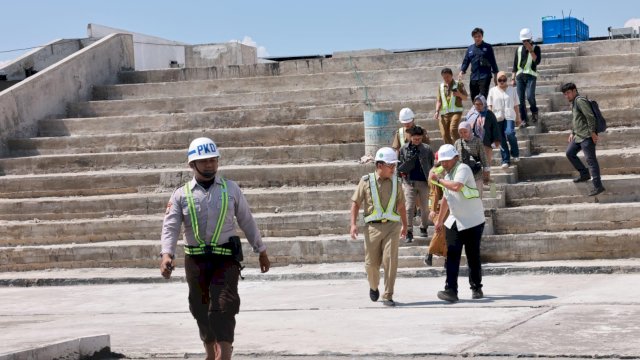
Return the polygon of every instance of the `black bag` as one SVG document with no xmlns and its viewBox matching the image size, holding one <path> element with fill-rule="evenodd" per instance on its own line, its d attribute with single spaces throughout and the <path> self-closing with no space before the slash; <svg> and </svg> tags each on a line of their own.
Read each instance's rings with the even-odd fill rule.
<svg viewBox="0 0 640 360">
<path fill-rule="evenodd" d="M 472 172 L 474 175 L 481 171 L 482 171 L 482 164 L 474 159 L 466 149 L 463 144 L 461 139 L 461 158 L 462 162 L 469 166 L 471 168 Z"/>
<path fill-rule="evenodd" d="M 602 114 L 598 104 L 595 100 L 591 100 L 586 97 L 580 97 L 584 99 L 585 99 L 589 104 L 596 120 L 596 133 L 601 133 L 606 131 L 607 127 L 606 120 Z"/>
<path fill-rule="evenodd" d="M 228 242 L 224 244 L 220 245 L 220 247 L 222 247 L 230 249 L 235 260 L 240 264 L 243 260 L 243 255 L 241 242 L 239 237 L 237 236 L 230 236 Z"/>
</svg>

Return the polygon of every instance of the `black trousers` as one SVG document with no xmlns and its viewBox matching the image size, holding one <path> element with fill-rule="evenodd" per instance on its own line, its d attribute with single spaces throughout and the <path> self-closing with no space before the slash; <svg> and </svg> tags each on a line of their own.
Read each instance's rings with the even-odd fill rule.
<svg viewBox="0 0 640 360">
<path fill-rule="evenodd" d="M 189 292 L 188 300 L 191 313 L 196 320 L 199 330 L 201 340 L 206 343 L 210 343 L 214 341 L 234 343 L 235 315 L 239 312 L 240 304 L 240 298 L 238 292 L 238 283 L 240 272 L 239 264 L 232 257 L 209 254 L 207 255 L 185 255 L 185 269 Z"/>
<path fill-rule="evenodd" d="M 485 98 L 488 98 L 488 93 L 492 78 L 490 77 L 485 79 L 475 80 L 470 80 L 470 89 L 471 101 L 473 102 L 476 96 L 480 94 L 484 95 Z"/>
<path fill-rule="evenodd" d="M 573 166 L 579 172 L 581 177 L 588 177 L 590 171 L 594 187 L 598 188 L 602 187 L 599 164 L 596 155 L 596 145 L 590 137 L 579 143 L 575 143 L 575 141 L 571 141 L 566 150 L 566 156 Z M 589 170 L 584 165 L 577 155 L 580 150 L 583 151 Z"/>
<path fill-rule="evenodd" d="M 451 229 L 446 228 L 446 239 L 448 248 L 446 266 L 446 280 L 445 289 L 451 289 L 457 293 L 458 287 L 458 278 L 462 249 L 464 245 L 469 271 L 469 281 L 472 290 L 482 288 L 482 275 L 480 257 L 480 243 L 484 227 L 484 223 L 471 228 L 459 231 L 455 222 Z"/>
</svg>

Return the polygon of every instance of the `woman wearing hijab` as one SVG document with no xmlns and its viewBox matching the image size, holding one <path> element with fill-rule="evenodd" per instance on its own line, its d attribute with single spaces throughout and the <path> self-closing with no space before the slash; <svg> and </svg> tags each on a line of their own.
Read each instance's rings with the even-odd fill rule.
<svg viewBox="0 0 640 360">
<path fill-rule="evenodd" d="M 493 152 L 493 148 L 499 148 L 501 141 L 501 135 L 499 125 L 493 112 L 488 109 L 486 98 L 482 95 L 477 95 L 474 100 L 473 107 L 467 114 L 466 121 L 470 123 L 475 136 L 479 137 L 482 141 L 489 164 L 492 164 Z M 488 177 L 484 179 L 485 184 L 489 182 Z"/>
<path fill-rule="evenodd" d="M 515 132 L 516 123 L 519 122 L 518 114 L 519 104 L 519 100 L 516 93 L 516 89 L 508 85 L 506 73 L 502 71 L 497 74 L 498 85 L 489 90 L 488 103 L 489 109 L 494 113 L 498 122 L 501 132 L 501 148 L 502 168 L 509 168 L 512 157 L 514 162 L 519 162 L 519 152 L 517 140 Z"/>
</svg>

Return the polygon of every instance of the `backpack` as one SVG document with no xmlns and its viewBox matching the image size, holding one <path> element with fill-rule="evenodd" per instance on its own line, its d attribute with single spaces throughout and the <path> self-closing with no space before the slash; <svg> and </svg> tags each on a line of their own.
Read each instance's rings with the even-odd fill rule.
<svg viewBox="0 0 640 360">
<path fill-rule="evenodd" d="M 586 97 L 584 97 L 580 96 L 580 97 L 588 102 L 591 108 L 593 114 L 596 120 L 596 133 L 601 133 L 606 131 L 607 127 L 606 120 L 602 114 L 598 104 L 595 100 L 591 100 Z"/>
</svg>

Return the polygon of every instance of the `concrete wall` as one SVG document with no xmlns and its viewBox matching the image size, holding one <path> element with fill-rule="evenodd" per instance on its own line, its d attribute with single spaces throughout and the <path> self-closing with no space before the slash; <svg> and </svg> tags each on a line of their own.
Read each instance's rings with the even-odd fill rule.
<svg viewBox="0 0 640 360">
<path fill-rule="evenodd" d="M 142 70 L 165 69 L 169 68 L 172 61 L 184 67 L 185 62 L 185 47 L 187 44 L 179 42 L 142 34 L 96 24 L 88 24 L 87 29 L 88 38 L 101 38 L 114 33 L 130 34 L 133 38 L 135 59 L 135 70 Z"/>
<path fill-rule="evenodd" d="M 220 66 L 239 65 L 249 65 L 258 63 L 257 54 L 257 48 L 236 42 L 228 42 L 230 43 L 216 44 L 191 45 L 185 47 L 185 65 L 187 68 Z"/>
<path fill-rule="evenodd" d="M 0 92 L 0 155 L 7 155 L 7 140 L 12 137 L 33 137 L 37 135 L 37 125 L 39 120 L 66 116 L 66 108 L 68 103 L 89 100 L 93 85 L 104 85 L 117 83 L 117 73 L 123 69 L 130 69 L 134 67 L 133 46 L 132 36 L 125 34 L 113 34 L 98 41 L 4 91 Z"/>
<path fill-rule="evenodd" d="M 38 72 L 83 48 L 85 45 L 81 39 L 59 39 L 53 41 L 42 47 L 32 50 L 0 68 L 0 74 L 5 74 L 8 80 L 21 80 L 25 79 L 25 69 L 32 68 Z"/>
</svg>

